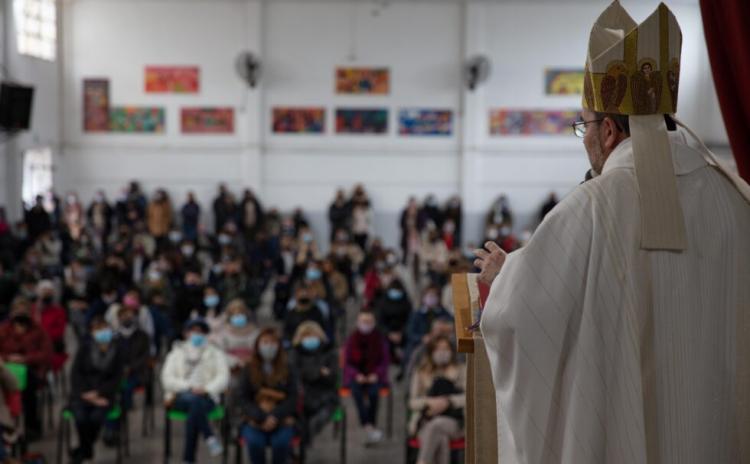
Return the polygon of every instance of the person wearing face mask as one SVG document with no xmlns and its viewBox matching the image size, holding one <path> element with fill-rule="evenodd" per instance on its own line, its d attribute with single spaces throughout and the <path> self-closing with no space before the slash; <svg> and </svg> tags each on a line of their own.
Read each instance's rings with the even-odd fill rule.
<svg viewBox="0 0 750 464">
<path fill-rule="evenodd" d="M 298 397 L 297 381 L 287 359 L 287 355 L 282 348 L 280 337 L 274 329 L 268 328 L 261 331 L 256 341 L 253 358 L 242 374 L 241 383 L 236 393 L 238 411 L 246 420 L 239 430 L 248 448 L 251 464 L 262 464 L 266 463 L 265 452 L 267 447 L 272 447 L 274 464 L 283 464 L 287 462 L 291 449 L 291 443 L 294 433 L 295 414 Z"/>
<path fill-rule="evenodd" d="M 211 456 L 217 456 L 223 454 L 223 447 L 215 435 L 208 418 L 208 414 L 220 401 L 220 396 L 227 389 L 229 382 L 229 369 L 225 356 L 221 350 L 208 342 L 210 328 L 203 319 L 192 319 L 185 323 L 183 333 L 185 341 L 175 342 L 164 363 L 161 374 L 161 379 L 167 407 L 187 413 L 183 454 L 183 463 L 195 463 L 198 440 L 202 434 Z"/>
<path fill-rule="evenodd" d="M 94 458 L 94 445 L 105 421 L 107 413 L 113 406 L 122 377 L 124 360 L 114 339 L 114 332 L 102 317 L 95 317 L 90 324 L 90 339 L 78 348 L 71 371 L 71 392 L 69 407 L 74 416 L 80 445 L 71 452 L 71 462 L 77 464 Z"/>
<path fill-rule="evenodd" d="M 418 436 L 420 444 L 417 464 L 448 464 L 450 460 L 450 440 L 462 437 L 463 410 L 465 403 L 466 372 L 464 366 L 457 363 L 453 345 L 447 337 L 437 337 L 427 345 L 426 356 L 411 380 L 408 405 L 411 416 L 408 425 L 409 436 Z"/>
<path fill-rule="evenodd" d="M 323 428 L 329 421 L 339 404 L 339 400 L 336 386 L 338 377 L 338 361 L 336 351 L 331 349 L 328 339 L 323 330 L 316 322 L 308 321 L 299 326 L 292 341 L 293 351 L 293 365 L 298 373 L 304 392 L 305 442 L 310 442 Z"/>
<path fill-rule="evenodd" d="M 109 325 L 116 331 L 120 329 L 120 321 L 118 316 L 121 305 L 131 310 L 136 316 L 138 327 L 147 334 L 151 343 L 154 344 L 155 336 L 155 330 L 154 321 L 147 306 L 141 304 L 141 298 L 140 293 L 137 288 L 131 288 L 123 295 L 121 304 L 115 303 L 108 308 L 105 318 Z"/>
<path fill-rule="evenodd" d="M 346 341 L 344 352 L 345 363 L 343 383 L 351 389 L 353 398 L 358 412 L 360 423 L 366 431 L 365 446 L 375 445 L 383 439 L 383 432 L 376 428 L 379 393 L 380 388 L 388 385 L 389 350 L 387 340 L 376 327 L 375 316 L 370 312 L 360 312 L 357 319 L 356 328 Z"/>
<path fill-rule="evenodd" d="M 152 375 L 150 371 L 150 340 L 148 334 L 139 328 L 136 313 L 132 308 L 121 306 L 118 311 L 117 346 L 124 359 L 123 375 L 124 383 L 121 399 L 123 410 L 128 411 L 132 406 L 132 398 L 134 389 L 139 386 L 146 385 Z"/>
<path fill-rule="evenodd" d="M 304 322 L 309 320 L 317 323 L 322 327 L 326 327 L 325 318 L 320 309 L 316 306 L 312 291 L 306 284 L 300 284 L 295 291 L 295 296 L 294 300 L 289 302 L 293 309 L 287 312 L 284 322 L 283 330 L 284 338 L 287 342 L 291 341 L 298 327 Z"/>
<path fill-rule="evenodd" d="M 203 303 L 201 313 L 205 314 L 205 319 L 211 329 L 212 333 L 220 327 L 221 327 L 225 320 L 225 314 L 222 313 L 222 305 L 221 296 L 215 286 L 207 284 L 203 289 Z"/>
<path fill-rule="evenodd" d="M 56 302 L 55 297 L 55 287 L 51 280 L 42 280 L 37 284 L 36 291 L 37 299 L 31 308 L 31 315 L 47 334 L 51 341 L 53 346 L 53 355 L 50 367 L 56 372 L 61 369 L 67 358 L 65 346 L 65 331 L 68 321 L 65 309 Z"/>
<path fill-rule="evenodd" d="M 229 302 L 220 317 L 221 322 L 212 333 L 210 338 L 211 342 L 223 351 L 226 355 L 229 366 L 233 373 L 239 373 L 250 361 L 254 352 L 254 346 L 258 331 L 252 320 L 252 314 L 242 299 L 236 299 Z"/>
<path fill-rule="evenodd" d="M 414 349 L 420 344 L 428 341 L 428 334 L 433 323 L 437 319 L 445 318 L 453 320 L 453 318 L 449 312 L 441 306 L 440 299 L 441 290 L 437 287 L 431 286 L 424 290 L 421 306 L 417 310 L 412 312 L 409 318 L 406 331 L 406 344 L 404 360 L 408 362 Z"/>
<path fill-rule="evenodd" d="M 379 325 L 386 335 L 389 341 L 390 353 L 393 362 L 402 362 L 403 358 L 403 348 L 405 344 L 404 330 L 406 326 L 413 309 L 412 304 L 400 280 L 394 280 L 386 289 L 382 296 L 377 300 L 374 306 L 374 311 L 377 316 Z"/>
<path fill-rule="evenodd" d="M 52 344 L 47 334 L 35 320 L 31 317 L 28 300 L 22 297 L 16 297 L 11 306 L 10 319 L 0 324 L 0 357 L 7 362 L 23 364 L 28 366 L 27 387 L 22 394 L 24 417 L 27 439 L 33 441 L 41 435 L 41 424 L 37 399 L 37 389 L 42 383 L 52 359 Z"/>
</svg>

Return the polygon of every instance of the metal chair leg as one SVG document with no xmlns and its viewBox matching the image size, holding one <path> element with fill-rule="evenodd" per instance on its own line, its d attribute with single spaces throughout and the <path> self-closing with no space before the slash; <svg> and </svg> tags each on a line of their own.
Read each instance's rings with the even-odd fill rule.
<svg viewBox="0 0 750 464">
<path fill-rule="evenodd" d="M 236 441 L 235 450 L 235 464 L 242 464 L 243 462 L 243 453 L 244 451 L 242 446 L 243 442 L 239 437 Z"/>
<path fill-rule="evenodd" d="M 347 448 L 346 450 L 347 442 L 347 415 L 345 405 L 342 404 L 341 434 L 340 445 L 340 464 L 346 464 L 347 458 Z"/>
<path fill-rule="evenodd" d="M 64 447 L 64 443 L 65 437 L 64 430 L 66 426 L 65 419 L 61 417 L 58 433 L 56 460 L 56 464 L 62 464 L 63 457 L 62 456 Z"/>
<path fill-rule="evenodd" d="M 393 392 L 391 391 L 388 396 L 387 401 L 387 438 L 391 440 L 393 433 Z"/>
<path fill-rule="evenodd" d="M 166 408 L 165 407 L 164 424 L 164 464 L 168 464 L 171 453 L 171 425 Z"/>
<path fill-rule="evenodd" d="M 119 435 L 116 446 L 116 464 L 122 464 L 123 451 L 124 443 L 127 439 L 125 435 L 127 433 L 124 429 L 127 420 L 123 414 L 127 414 L 123 410 L 119 419 L 118 418 Z"/>
</svg>

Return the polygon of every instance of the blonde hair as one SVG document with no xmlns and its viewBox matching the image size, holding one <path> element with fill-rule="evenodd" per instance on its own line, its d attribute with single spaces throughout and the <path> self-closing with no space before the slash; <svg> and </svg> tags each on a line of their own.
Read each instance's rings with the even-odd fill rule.
<svg viewBox="0 0 750 464">
<path fill-rule="evenodd" d="M 246 314 L 250 313 L 248 308 L 243 300 L 239 298 L 235 298 L 228 303 L 225 307 L 225 313 L 227 316 L 241 312 Z"/>
<path fill-rule="evenodd" d="M 324 331 L 318 323 L 314 321 L 305 321 L 299 325 L 295 332 L 292 342 L 292 346 L 298 346 L 301 342 L 304 337 L 312 335 L 319 337 L 321 340 L 322 344 L 328 343 L 328 339 Z"/>
</svg>

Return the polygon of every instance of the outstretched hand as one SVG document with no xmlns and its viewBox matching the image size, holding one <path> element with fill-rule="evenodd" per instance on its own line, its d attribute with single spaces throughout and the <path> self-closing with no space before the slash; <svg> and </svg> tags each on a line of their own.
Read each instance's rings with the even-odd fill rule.
<svg viewBox="0 0 750 464">
<path fill-rule="evenodd" d="M 498 244 L 493 241 L 487 241 L 483 248 L 478 249 L 474 252 L 477 257 L 473 264 L 481 270 L 479 280 L 490 286 L 499 273 L 505 261 L 507 254 L 502 250 Z"/>
</svg>

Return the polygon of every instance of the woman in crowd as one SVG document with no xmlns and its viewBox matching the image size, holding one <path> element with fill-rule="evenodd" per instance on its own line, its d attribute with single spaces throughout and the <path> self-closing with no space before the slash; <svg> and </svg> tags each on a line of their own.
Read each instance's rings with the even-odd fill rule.
<svg viewBox="0 0 750 464">
<path fill-rule="evenodd" d="M 286 464 L 291 450 L 291 443 L 294 433 L 297 399 L 297 381 L 288 363 L 286 354 L 281 347 L 281 340 L 276 330 L 268 328 L 261 331 L 257 338 L 253 357 L 242 376 L 242 381 L 236 394 L 237 404 L 246 420 L 242 426 L 240 432 L 247 446 L 251 464 L 265 464 L 265 448 L 272 447 L 274 464 Z"/>
<path fill-rule="evenodd" d="M 456 362 L 455 351 L 448 337 L 438 337 L 428 344 L 425 358 L 411 380 L 408 403 L 411 416 L 408 427 L 409 436 L 419 436 L 420 446 L 417 464 L 448 464 L 450 460 L 450 440 L 458 438 L 462 435 L 463 409 L 465 402 L 465 367 Z"/>
<path fill-rule="evenodd" d="M 79 439 L 79 447 L 72 450 L 71 457 L 72 463 L 77 464 L 94 458 L 94 446 L 108 412 L 113 406 L 122 378 L 124 360 L 114 340 L 114 334 L 112 329 L 103 318 L 98 316 L 90 322 L 90 340 L 79 347 L 71 372 L 71 395 L 69 407 L 74 416 Z"/>
<path fill-rule="evenodd" d="M 167 407 L 188 413 L 185 429 L 186 436 L 184 441 L 183 462 L 194 464 L 199 435 L 203 436 L 209 452 L 213 457 L 223 454 L 223 447 L 215 435 L 208 418 L 209 413 L 220 402 L 220 398 L 227 388 L 229 381 L 229 371 L 224 354 L 216 347 L 208 343 L 209 327 L 203 319 L 194 319 L 187 322 L 184 327 L 184 342 L 176 342 L 165 360 L 161 378 Z"/>
<path fill-rule="evenodd" d="M 422 298 L 422 303 L 418 310 L 412 312 L 409 318 L 406 331 L 406 339 L 405 360 L 408 361 L 414 349 L 421 343 L 427 341 L 426 336 L 435 320 L 444 318 L 453 319 L 449 312 L 442 307 L 440 300 L 441 290 L 439 287 L 431 286 L 424 290 Z"/>
<path fill-rule="evenodd" d="M 347 340 L 344 353 L 345 364 L 344 369 L 344 384 L 350 388 L 356 405 L 360 421 L 366 432 L 366 438 L 365 445 L 372 445 L 382 441 L 383 433 L 376 426 L 379 392 L 381 388 L 388 385 L 387 371 L 389 363 L 388 343 L 385 337 L 376 327 L 376 321 L 374 315 L 370 312 L 359 312 L 356 328 Z"/>
<path fill-rule="evenodd" d="M 235 299 L 228 304 L 221 317 L 221 322 L 212 333 L 210 338 L 212 342 L 226 354 L 229 366 L 233 373 L 239 373 L 252 359 L 258 330 L 251 320 L 251 315 L 250 311 L 241 299 Z"/>
<path fill-rule="evenodd" d="M 336 352 L 330 347 L 328 339 L 320 325 L 312 321 L 308 321 L 301 324 L 296 331 L 292 342 L 294 358 L 293 365 L 300 378 L 304 393 L 304 413 L 306 428 L 306 437 L 310 440 L 320 432 L 330 419 L 339 403 L 337 386 L 338 376 L 338 357 Z"/>
</svg>

